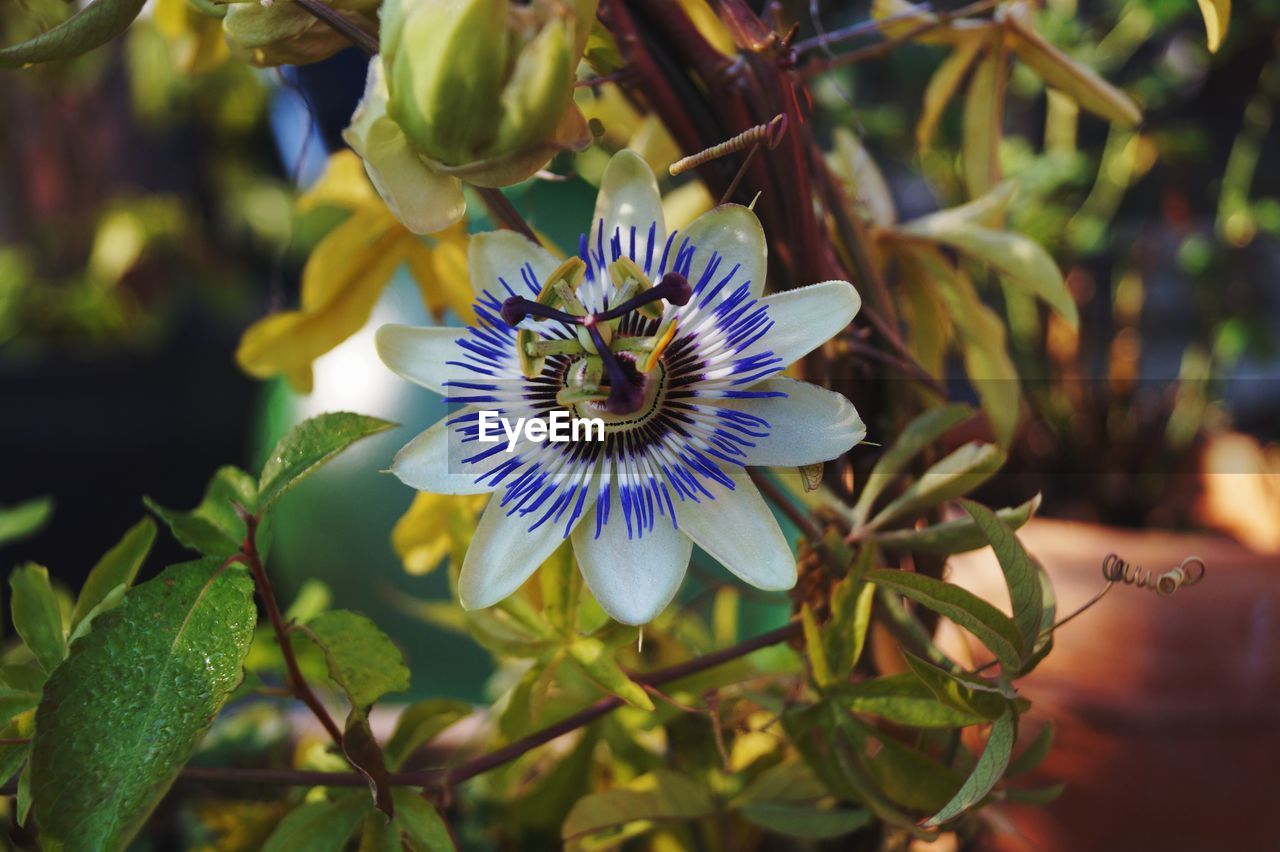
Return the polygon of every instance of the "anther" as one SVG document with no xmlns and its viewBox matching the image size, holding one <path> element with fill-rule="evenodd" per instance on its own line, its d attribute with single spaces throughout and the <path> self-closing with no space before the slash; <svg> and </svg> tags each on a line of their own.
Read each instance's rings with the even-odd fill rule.
<svg viewBox="0 0 1280 852">
<path fill-rule="evenodd" d="M 580 324 L 583 319 L 520 296 L 512 296 L 502 303 L 499 313 L 504 322 L 514 328 L 529 315 L 554 320 L 567 324 Z"/>
<path fill-rule="evenodd" d="M 658 284 L 648 289 L 631 299 L 605 312 L 594 315 L 597 321 L 607 321 L 621 317 L 643 306 L 662 299 L 676 306 L 682 306 L 688 303 L 692 295 L 692 288 L 685 276 L 675 272 L 668 272 Z"/>
</svg>

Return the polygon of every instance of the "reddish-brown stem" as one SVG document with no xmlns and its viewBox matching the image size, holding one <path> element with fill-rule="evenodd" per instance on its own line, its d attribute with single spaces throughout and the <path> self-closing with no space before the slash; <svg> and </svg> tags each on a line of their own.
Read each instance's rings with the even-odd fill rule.
<svg viewBox="0 0 1280 852">
<path fill-rule="evenodd" d="M 367 32 L 345 17 L 338 11 L 322 0 L 293 0 L 309 13 L 345 37 L 369 58 L 379 53 L 379 42 L 377 37 Z"/>
<path fill-rule="evenodd" d="M 239 553 L 227 561 L 240 561 L 249 568 L 273 629 L 287 669 L 290 689 L 295 697 L 307 705 L 338 746 L 342 747 L 343 733 L 310 687 L 301 671 L 284 621 L 274 595 L 273 589 L 256 546 L 256 532 L 259 519 L 245 511 L 246 536 Z"/>
<path fill-rule="evenodd" d="M 521 234 L 534 243 L 539 242 L 535 233 L 512 203 L 499 189 L 488 187 L 475 187 L 476 191 L 480 195 L 493 218 L 504 227 Z"/>
</svg>

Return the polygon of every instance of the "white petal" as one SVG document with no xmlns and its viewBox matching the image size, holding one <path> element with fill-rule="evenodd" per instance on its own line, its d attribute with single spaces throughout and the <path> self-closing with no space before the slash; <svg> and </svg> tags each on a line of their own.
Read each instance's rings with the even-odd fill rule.
<svg viewBox="0 0 1280 852">
<path fill-rule="evenodd" d="M 418 234 L 426 234 L 442 230 L 460 220 L 465 212 L 465 201 L 458 178 L 441 174 L 428 167 L 415 152 L 400 127 L 387 116 L 387 90 L 382 78 L 382 61 L 377 55 L 369 61 L 365 93 L 352 117 L 351 123 L 342 136 L 363 160 L 369 178 L 387 205 L 408 230 Z"/>
<path fill-rule="evenodd" d="M 548 558 L 565 539 L 566 527 L 564 518 L 560 522 L 548 521 L 530 532 L 529 527 L 538 520 L 533 516 L 509 515 L 496 495 L 489 502 L 478 525 L 460 572 L 458 592 L 462 606 L 468 610 L 491 606 L 516 591 L 540 564 Z M 593 487 L 588 493 L 581 515 L 574 523 L 581 524 L 583 518 L 590 515 L 596 494 Z"/>
<path fill-rule="evenodd" d="M 734 491 L 718 490 L 714 500 L 705 500 L 700 504 L 682 503 L 677 510 L 679 527 L 695 543 L 745 582 L 765 590 L 785 590 L 794 586 L 797 576 L 795 558 L 776 520 L 753 482 L 745 477 L 736 477 Z"/>
<path fill-rule="evenodd" d="M 559 262 L 548 250 L 513 231 L 500 230 L 475 234 L 469 239 L 468 254 L 469 277 L 474 291 L 478 297 L 486 290 L 500 301 L 510 295 L 499 279 L 503 280 L 516 294 L 532 298 L 536 297 L 541 286 L 559 266 Z M 527 284 L 521 271 L 526 263 L 531 265 L 534 284 Z"/>
<path fill-rule="evenodd" d="M 476 479 L 488 470 L 510 457 L 505 452 L 499 451 L 480 463 L 463 466 L 462 460 L 473 456 L 484 448 L 474 442 L 464 443 L 456 428 L 448 424 L 457 418 L 465 416 L 476 409 L 468 407 L 443 418 L 402 448 L 395 457 L 389 470 L 403 482 L 420 491 L 432 493 L 458 495 L 488 493 L 494 489 L 491 484 L 477 483 Z"/>
<path fill-rule="evenodd" d="M 767 248 L 764 232 L 755 214 L 744 206 L 726 203 L 695 218 L 687 229 L 676 237 L 673 252 L 687 239 L 697 250 L 693 257 L 689 277 L 690 282 L 697 285 L 714 251 L 721 256 L 721 261 L 706 287 L 713 287 L 738 265 L 740 269 L 721 291 L 721 297 L 726 296 L 747 281 L 753 298 L 759 298 L 763 292 L 767 270 Z"/>
<path fill-rule="evenodd" d="M 861 306 L 861 298 L 852 285 L 843 281 L 828 281 L 767 296 L 760 301 L 767 306 L 768 317 L 774 324 L 770 331 L 745 354 L 767 349 L 781 360 L 780 369 L 800 359 L 849 325 Z"/>
<path fill-rule="evenodd" d="M 756 447 L 746 448 L 748 466 L 798 466 L 835 459 L 866 438 L 866 428 L 851 402 L 843 395 L 812 384 L 783 377 L 777 377 L 754 384 L 750 390 L 785 393 L 785 397 L 715 401 L 717 406 L 743 411 L 768 421 L 770 434 L 764 438 L 749 437 Z"/>
<path fill-rule="evenodd" d="M 415 327 L 393 324 L 380 326 L 375 335 L 375 343 L 378 354 L 385 365 L 403 378 L 442 395 L 450 393 L 444 383 L 448 381 L 484 381 L 485 377 L 457 364 L 465 363 L 467 352 L 456 342 L 469 333 L 464 329 L 441 327 Z"/>
<path fill-rule="evenodd" d="M 665 219 L 656 180 L 646 161 L 632 150 L 624 149 L 611 158 L 602 176 L 589 238 L 592 248 L 596 246 L 597 230 L 602 219 L 606 262 L 612 259 L 608 246 L 614 234 L 620 231 L 623 253 L 630 255 L 630 228 L 635 227 L 635 260 L 643 269 L 649 249 L 649 227 L 655 226 L 652 254 L 653 264 L 658 263 L 666 237 Z"/>
<path fill-rule="evenodd" d="M 610 521 L 602 527 L 598 539 L 594 517 L 580 524 L 572 534 L 575 554 L 587 584 L 593 595 L 607 613 L 619 622 L 638 625 L 651 621 L 670 603 L 679 588 L 688 566 L 692 550 L 692 541 L 672 525 L 669 517 L 658 516 L 652 530 L 647 530 L 642 538 L 629 538 L 616 487 L 611 489 Z"/>
</svg>

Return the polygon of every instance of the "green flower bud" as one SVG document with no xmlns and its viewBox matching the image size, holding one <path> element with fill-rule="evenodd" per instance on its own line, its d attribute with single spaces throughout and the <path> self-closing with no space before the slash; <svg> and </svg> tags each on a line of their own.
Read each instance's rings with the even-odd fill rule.
<svg viewBox="0 0 1280 852">
<path fill-rule="evenodd" d="M 503 186 L 529 177 L 561 149 L 583 149 L 591 140 L 584 120 L 571 98 L 576 67 L 594 16 L 595 0 L 536 0 L 526 7 L 503 0 L 388 0 L 383 11 L 381 43 L 389 93 L 389 113 L 413 145 L 440 171 L 483 186 Z"/>
<path fill-rule="evenodd" d="M 230 4 L 223 20 L 224 34 L 232 46 L 248 52 L 250 60 L 258 66 L 273 66 L 285 64 L 307 64 L 324 59 L 351 45 L 349 40 L 291 0 L 263 0 L 263 2 L 239 2 Z M 329 0 L 329 4 L 358 27 L 370 32 L 376 31 L 379 0 Z"/>
</svg>

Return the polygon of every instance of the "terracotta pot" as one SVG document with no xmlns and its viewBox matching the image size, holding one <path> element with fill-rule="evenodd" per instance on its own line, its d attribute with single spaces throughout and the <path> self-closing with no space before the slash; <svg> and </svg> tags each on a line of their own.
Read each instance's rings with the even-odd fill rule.
<svg viewBox="0 0 1280 852">
<path fill-rule="evenodd" d="M 1028 731 L 1050 719 L 1057 725 L 1055 745 L 1040 769 L 1017 785 L 1042 786 L 1063 780 L 1067 792 L 1046 808 L 1002 803 L 994 809 L 996 829 L 980 848 L 995 850 L 1199 850 L 1280 848 L 1280 825 L 1272 812 L 1280 792 L 1280 558 L 1256 554 L 1225 538 L 1118 529 L 1037 519 L 1018 534 L 1026 547 L 1050 572 L 1058 594 L 1060 616 L 1074 610 L 1102 587 L 1101 561 L 1109 551 L 1160 573 L 1194 554 L 1206 560 L 1205 580 L 1165 598 L 1145 589 L 1117 585 L 1100 603 L 1061 630 L 1049 658 L 1019 686 L 1035 707 L 1022 721 Z M 954 557 L 949 578 L 1007 609 L 1009 600 L 990 550 Z"/>
</svg>

